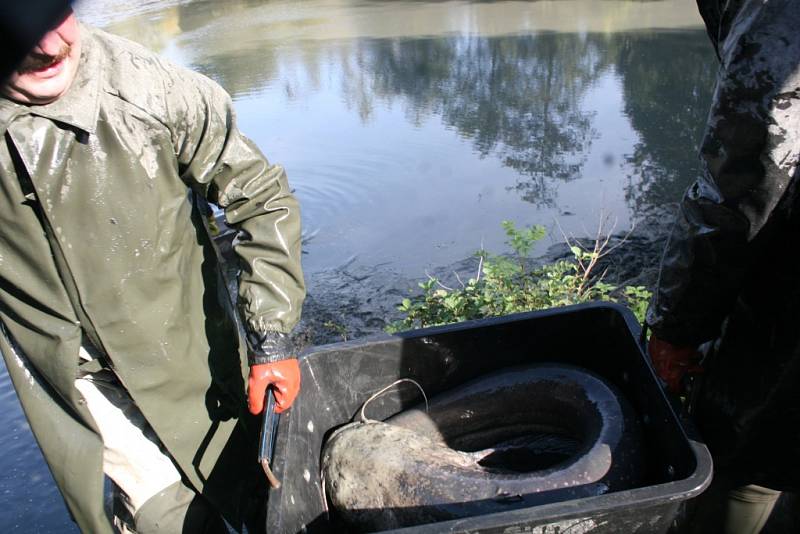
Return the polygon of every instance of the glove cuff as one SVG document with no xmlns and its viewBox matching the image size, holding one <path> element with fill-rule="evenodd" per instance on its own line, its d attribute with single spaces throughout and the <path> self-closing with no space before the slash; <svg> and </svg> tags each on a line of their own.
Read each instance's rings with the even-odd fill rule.
<svg viewBox="0 0 800 534">
<path fill-rule="evenodd" d="M 281 332 L 272 331 L 264 333 L 247 333 L 248 355 L 248 362 L 250 366 L 260 364 L 272 363 L 293 357 L 294 351 L 293 344 L 289 335 Z"/>
</svg>

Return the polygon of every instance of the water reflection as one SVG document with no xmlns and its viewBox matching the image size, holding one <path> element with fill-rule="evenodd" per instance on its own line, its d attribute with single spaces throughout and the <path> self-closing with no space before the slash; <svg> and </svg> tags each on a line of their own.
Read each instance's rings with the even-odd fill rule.
<svg viewBox="0 0 800 534">
<path fill-rule="evenodd" d="M 692 157 L 702 129 L 714 76 L 714 66 L 703 31 L 585 33 L 588 27 L 621 30 L 633 26 L 652 25 L 668 2 L 655 2 L 655 9 L 609 1 L 587 23 L 579 3 L 571 24 L 554 16 L 552 2 L 540 2 L 541 8 L 520 19 L 516 11 L 493 20 L 491 7 L 465 2 L 450 2 L 450 16 L 431 25 L 428 15 L 441 8 L 438 2 L 422 2 L 404 20 L 407 36 L 378 39 L 363 36 L 395 33 L 373 19 L 398 2 L 299 2 L 300 6 L 257 0 L 148 1 L 132 8 L 129 1 L 95 0 L 81 5 L 110 31 L 132 37 L 160 53 L 176 43 L 189 66 L 214 78 L 237 99 L 253 97 L 277 79 L 287 55 L 303 64 L 304 80 L 281 79 L 288 101 L 308 91 L 319 91 L 323 63 L 340 62 L 342 100 L 366 122 L 371 119 L 377 100 L 388 101 L 403 97 L 407 117 L 415 126 L 431 115 L 441 116 L 444 123 L 472 141 L 477 155 L 493 156 L 522 175 L 513 187 L 528 203 L 554 205 L 558 182 L 581 178 L 592 140 L 598 135 L 593 120 L 596 111 L 581 107 L 581 98 L 602 73 L 613 67 L 622 80 L 624 112 L 641 138 L 624 158 L 629 164 L 625 194 L 633 214 L 648 213 L 654 205 L 674 201 L 675 193 L 691 181 L 696 168 Z M 468 35 L 419 39 L 408 36 L 420 33 L 450 33 L 458 27 Z M 311 39 L 292 51 L 286 45 L 271 46 L 282 37 Z M 664 26 L 696 25 L 696 19 L 676 19 L 673 11 Z M 348 46 L 318 42 L 325 38 L 336 41 L 347 36 L 358 39 Z M 341 11 L 357 11 L 357 6 L 367 11 L 349 22 Z M 522 26 L 548 32 L 535 35 L 517 35 Z M 452 15 L 468 7 L 474 16 Z M 324 28 L 323 35 L 308 35 L 316 27 Z M 511 32 L 513 36 L 485 37 L 492 34 Z M 644 11 L 651 16 L 646 21 L 640 18 Z"/>
<path fill-rule="evenodd" d="M 707 116 L 716 75 L 717 63 L 711 53 L 707 38 L 703 32 L 691 32 L 627 35 L 618 37 L 619 44 L 615 52 L 615 67 L 621 78 L 625 103 L 624 110 L 639 138 L 632 152 L 627 155 L 629 179 L 625 189 L 628 205 L 637 218 L 649 215 L 665 204 L 677 201 L 676 196 L 694 180 L 698 169 L 696 156 Z"/>
<path fill-rule="evenodd" d="M 593 111 L 582 108 L 580 99 L 602 70 L 602 58 L 598 50 L 588 39 L 569 34 L 546 33 L 542 35 L 486 38 L 473 36 L 441 39 L 369 41 L 362 46 L 366 60 L 362 63 L 371 76 L 356 87 L 347 87 L 349 93 L 388 99 L 403 96 L 414 114 L 413 120 L 418 121 L 422 115 L 439 115 L 444 123 L 472 141 L 476 153 L 483 157 L 491 155 L 522 175 L 516 187 L 523 199 L 536 204 L 552 204 L 555 194 L 553 181 L 579 178 L 593 136 Z"/>
<path fill-rule="evenodd" d="M 365 263 L 395 262 L 410 273 L 463 257 L 482 243 L 491 248 L 502 247 L 501 219 L 550 224 L 562 213 L 576 213 L 575 221 L 561 221 L 570 232 L 594 225 L 598 209 L 613 212 L 624 227 L 650 211 L 651 205 L 675 201 L 695 171 L 694 151 L 712 83 L 713 57 L 691 0 L 656 1 L 420 2 L 349 0 L 265 1 L 255 0 L 145 2 L 122 17 L 127 0 L 85 0 L 87 18 L 106 11 L 118 14 L 112 19 L 95 20 L 219 81 L 235 98 L 243 128 L 271 157 L 285 165 L 303 205 L 305 227 L 317 237 L 308 244 L 307 270 L 336 266 L 355 256 Z"/>
<path fill-rule="evenodd" d="M 696 172 L 694 155 L 703 129 L 715 77 L 715 65 L 703 30 L 682 32 L 593 34 L 546 33 L 541 35 L 486 38 L 473 36 L 455 38 L 371 40 L 359 46 L 359 65 L 369 76 L 346 77 L 345 94 L 359 102 L 359 114 L 367 121 L 375 98 L 390 100 L 403 96 L 412 122 L 419 123 L 424 116 L 435 115 L 473 142 L 474 150 L 483 157 L 491 154 L 522 176 L 515 188 L 526 201 L 538 204 L 553 203 L 557 181 L 580 179 L 592 140 L 599 135 L 593 122 L 596 111 L 582 106 L 582 98 L 602 74 L 612 71 L 622 80 L 624 111 L 640 138 L 626 157 L 629 181 L 625 191 L 631 210 L 638 214 L 675 199 L 675 192 L 686 187 Z"/>
</svg>

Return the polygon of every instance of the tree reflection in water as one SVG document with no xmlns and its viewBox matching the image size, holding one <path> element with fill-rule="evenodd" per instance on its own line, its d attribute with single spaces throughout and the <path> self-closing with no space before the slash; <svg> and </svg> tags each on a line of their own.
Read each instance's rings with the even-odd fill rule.
<svg viewBox="0 0 800 534">
<path fill-rule="evenodd" d="M 390 100 L 400 95 L 407 100 L 411 120 L 418 124 L 427 115 L 439 115 L 446 126 L 456 129 L 460 135 L 472 141 L 475 150 L 483 157 L 493 154 L 521 175 L 516 188 L 525 200 L 538 204 L 551 204 L 555 197 L 557 181 L 568 181 L 579 177 L 595 132 L 592 127 L 593 111 L 582 109 L 581 98 L 603 69 L 603 56 L 594 44 L 573 34 L 543 33 L 545 34 L 486 38 L 469 36 L 429 39 L 407 39 L 374 40 L 362 45 L 362 66 L 371 76 L 350 81 L 369 84 L 369 88 L 348 86 L 345 92 Z"/>
<path fill-rule="evenodd" d="M 430 115 L 440 116 L 445 124 L 472 141 L 474 148 L 483 158 L 492 154 L 521 175 L 515 188 L 523 199 L 537 205 L 553 205 L 559 183 L 583 177 L 583 168 L 593 140 L 598 135 L 593 122 L 595 112 L 582 104 L 582 99 L 600 77 L 611 71 L 622 81 L 624 110 L 639 138 L 622 171 L 627 173 L 626 199 L 635 217 L 641 217 L 662 204 L 676 201 L 695 176 L 697 165 L 696 153 L 714 83 L 715 59 L 702 29 L 670 32 L 633 32 L 605 34 L 552 33 L 488 38 L 473 36 L 421 39 L 375 39 L 359 44 L 355 65 L 350 64 L 343 91 L 358 107 L 363 120 L 368 120 L 375 99 L 391 102 L 402 96 L 410 120 L 417 125 Z"/>
<path fill-rule="evenodd" d="M 190 65 L 214 78 L 238 99 L 257 95 L 276 83 L 283 85 L 287 97 L 307 98 L 308 94 L 326 90 L 320 80 L 329 65 L 341 74 L 341 99 L 367 123 L 381 100 L 390 106 L 398 100 L 411 123 L 418 125 L 431 117 L 440 117 L 444 125 L 470 141 L 480 157 L 494 157 L 520 175 L 513 189 L 525 200 L 540 206 L 554 206 L 559 184 L 584 177 L 591 181 L 593 169 L 585 166 L 594 139 L 610 134 L 595 122 L 597 109 L 582 102 L 601 77 L 611 74 L 620 79 L 624 112 L 639 137 L 631 154 L 612 154 L 626 160 L 621 171 L 627 175 L 626 199 L 635 218 L 649 214 L 656 205 L 675 201 L 697 172 L 696 149 L 705 120 L 716 66 L 704 32 L 698 24 L 689 30 L 617 30 L 613 28 L 650 27 L 641 17 L 660 13 L 662 23 L 681 4 L 657 3 L 643 10 L 638 2 L 608 2 L 599 7 L 583 5 L 582 25 L 592 23 L 590 31 L 579 32 L 576 25 L 563 24 L 565 11 L 537 11 L 533 8 L 481 10 L 474 1 L 436 12 L 436 2 L 422 2 L 411 8 L 374 1 L 293 4 L 260 0 L 231 0 L 223 5 L 212 0 L 164 1 L 146 17 L 136 9 L 130 21 L 116 21 L 110 29 L 135 36 L 160 50 L 180 35 L 182 52 Z M 470 33 L 453 33 L 455 20 L 469 20 Z M 427 18 L 433 12 L 448 16 L 433 26 Z M 398 17 L 399 30 L 386 25 L 385 18 Z M 430 38 L 414 32 L 421 28 L 433 28 Z M 542 27 L 526 31 L 522 26 L 533 23 Z M 671 23 L 688 28 L 682 18 Z M 516 27 L 508 21 L 519 16 Z M 495 27 L 506 29 L 492 34 Z"/>
<path fill-rule="evenodd" d="M 210 0 L 197 0 L 164 8 L 157 19 L 159 33 L 189 35 L 191 66 L 219 81 L 236 99 L 255 95 L 277 80 L 284 84 L 289 98 L 296 91 L 303 96 L 303 86 L 311 81 L 313 93 L 321 90 L 320 77 L 325 64 L 339 65 L 342 100 L 367 123 L 379 101 L 391 104 L 399 99 L 410 123 L 418 125 L 433 115 L 470 142 L 481 157 L 495 157 L 520 175 L 514 188 L 522 199 L 538 206 L 554 206 L 559 184 L 586 176 L 584 167 L 593 142 L 601 133 L 595 123 L 596 110 L 584 105 L 583 99 L 602 76 L 613 73 L 621 82 L 624 112 L 639 137 L 632 153 L 624 155 L 623 171 L 628 176 L 625 196 L 635 219 L 650 214 L 655 206 L 675 201 L 692 180 L 697 170 L 696 150 L 705 120 L 716 71 L 715 60 L 703 29 L 607 32 L 542 31 L 504 35 L 453 34 L 430 37 L 364 37 L 335 43 L 310 40 L 295 48 L 268 46 L 256 35 L 230 33 L 238 20 L 263 20 L 265 35 L 278 26 L 269 26 L 268 7 L 262 0 L 234 0 L 222 6 Z M 288 53 L 302 62 L 303 82 L 284 79 Z M 292 20 L 297 29 L 315 26 L 316 18 Z M 214 27 L 215 21 L 227 21 L 228 26 Z"/>
<path fill-rule="evenodd" d="M 624 96 L 624 110 L 640 138 L 628 160 L 628 184 L 625 192 L 628 205 L 637 218 L 658 214 L 663 205 L 677 201 L 681 192 L 693 182 L 699 169 L 697 153 L 707 117 L 716 76 L 717 62 L 705 32 L 699 30 L 654 34 L 639 33 L 619 36 L 615 54 L 615 66 L 622 80 Z"/>
</svg>

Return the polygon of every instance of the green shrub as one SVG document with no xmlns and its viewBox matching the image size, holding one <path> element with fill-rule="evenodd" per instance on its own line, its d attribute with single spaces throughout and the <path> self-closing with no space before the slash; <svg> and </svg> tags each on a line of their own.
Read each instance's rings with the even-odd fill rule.
<svg viewBox="0 0 800 534">
<path fill-rule="evenodd" d="M 514 252 L 509 256 L 491 254 L 484 250 L 476 252 L 480 260 L 477 275 L 455 289 L 444 286 L 437 278 L 431 277 L 419 284 L 422 291 L 420 295 L 404 299 L 398 308 L 406 317 L 388 326 L 387 331 L 394 332 L 415 328 L 439 325 L 468 320 L 600 300 L 620 302 L 630 307 L 639 320 L 643 319 L 651 294 L 644 286 L 629 286 L 622 288 L 603 282 L 603 276 L 593 273 L 599 259 L 608 253 L 608 239 L 598 238 L 591 250 L 570 242 L 573 258 L 533 267 L 529 256 L 534 244 L 545 236 L 545 229 L 538 225 L 518 230 L 511 221 L 503 221 L 502 225 L 508 238 L 506 242 Z"/>
</svg>

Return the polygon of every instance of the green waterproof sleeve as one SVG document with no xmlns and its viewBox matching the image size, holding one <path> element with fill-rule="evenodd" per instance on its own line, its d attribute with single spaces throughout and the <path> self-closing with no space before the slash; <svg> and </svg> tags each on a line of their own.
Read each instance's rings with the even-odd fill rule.
<svg viewBox="0 0 800 534">
<path fill-rule="evenodd" d="M 293 351 L 287 335 L 299 319 L 305 288 L 301 266 L 301 238 L 299 206 L 290 190 L 284 168 L 269 162 L 255 145 L 238 131 L 231 99 L 223 89 L 208 78 L 181 68 L 166 66 L 165 86 L 169 127 L 172 133 L 180 175 L 185 182 L 223 209 L 228 223 L 238 231 L 234 249 L 240 261 L 238 307 L 247 335 L 252 364 L 274 361 L 290 357 Z"/>
</svg>

